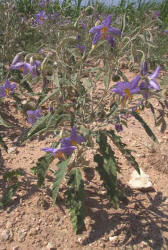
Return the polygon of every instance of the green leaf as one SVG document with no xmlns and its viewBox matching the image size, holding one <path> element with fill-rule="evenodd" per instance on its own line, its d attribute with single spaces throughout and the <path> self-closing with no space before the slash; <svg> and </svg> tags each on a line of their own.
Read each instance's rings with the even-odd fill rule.
<svg viewBox="0 0 168 250">
<path fill-rule="evenodd" d="M 154 118 L 155 124 L 156 127 L 156 119 L 157 121 L 156 117 L 155 110 L 153 106 L 149 101 L 148 104 L 147 104 L 151 110 L 152 113 Z"/>
<path fill-rule="evenodd" d="M 40 106 L 45 103 L 45 102 L 53 96 L 58 92 L 58 89 L 55 89 L 53 92 L 43 98 L 38 105 Z"/>
<path fill-rule="evenodd" d="M 54 175 L 55 175 L 55 179 L 54 179 L 52 192 L 53 202 L 56 203 L 57 196 L 59 189 L 59 187 L 65 176 L 68 168 L 68 164 L 70 159 L 69 157 L 67 160 L 59 162 L 57 165 L 58 166 L 58 170 L 56 171 Z"/>
<path fill-rule="evenodd" d="M 4 149 L 7 153 L 8 150 L 8 147 L 7 146 L 3 140 L 1 136 L 0 137 L 0 144 Z"/>
<path fill-rule="evenodd" d="M 39 188 L 42 188 L 44 185 L 46 175 L 49 168 L 49 166 L 54 159 L 55 159 L 51 154 L 47 153 L 46 152 L 45 156 L 40 157 L 37 162 L 36 165 L 37 166 L 33 168 L 33 173 L 34 171 L 35 175 L 37 175 L 38 180 L 37 184 Z M 52 143 L 52 147 L 57 147 L 57 146 L 59 142 L 55 143 Z"/>
<path fill-rule="evenodd" d="M 42 188 L 44 185 L 44 183 L 47 171 L 52 160 L 52 157 L 49 155 L 41 157 L 40 157 L 37 162 L 36 165 L 36 171 L 35 171 L 37 175 L 38 180 L 37 184 L 39 188 Z"/>
<path fill-rule="evenodd" d="M 99 150 L 101 154 L 97 154 L 94 156 L 94 160 L 97 164 L 96 170 L 97 170 L 102 180 L 103 180 L 104 185 L 105 189 L 106 187 L 107 193 L 110 197 L 110 199 L 116 209 L 119 208 L 119 199 L 121 195 L 121 193 L 118 189 L 117 180 L 117 171 L 119 171 L 118 166 L 115 159 L 114 153 L 107 141 L 107 137 L 105 134 L 105 132 L 101 131 L 97 139 L 97 143 L 99 144 Z"/>
<path fill-rule="evenodd" d="M 132 112 L 132 114 L 141 124 L 150 138 L 155 142 L 159 144 L 159 143 L 156 137 L 150 128 L 143 119 L 137 112 Z"/>
<path fill-rule="evenodd" d="M 107 115 L 106 117 L 109 117 L 110 116 L 117 110 L 118 106 L 117 102 L 116 102 L 112 103 L 112 105 L 110 107 L 111 110 L 110 111 Z"/>
<path fill-rule="evenodd" d="M 70 178 L 68 183 L 69 187 L 67 191 L 65 192 L 66 198 L 66 204 L 69 209 L 70 213 L 70 217 L 75 233 L 79 233 L 85 226 L 84 221 L 85 216 L 84 199 L 85 198 L 84 191 L 84 181 L 83 183 L 81 172 L 79 168 L 77 168 L 70 171 Z"/>
<path fill-rule="evenodd" d="M 116 135 L 114 131 L 115 130 L 110 130 L 109 132 L 108 130 L 108 135 L 114 144 L 120 151 L 124 156 L 137 171 L 140 174 L 139 166 L 134 157 L 135 156 L 132 156 L 131 152 L 132 151 L 124 147 L 127 145 L 125 144 L 121 141 L 121 137 Z"/>
<path fill-rule="evenodd" d="M 3 127 L 9 128 L 10 126 L 5 122 L 1 116 L 0 117 L 0 125 L 5 126 Z"/>
<path fill-rule="evenodd" d="M 25 137 L 22 140 L 21 145 L 23 145 L 27 139 L 29 139 L 33 136 L 34 136 L 39 133 L 39 132 L 44 130 L 45 127 L 46 129 L 48 119 L 52 116 L 52 114 L 48 114 L 48 115 L 42 117 L 37 120 L 36 122 Z"/>
</svg>

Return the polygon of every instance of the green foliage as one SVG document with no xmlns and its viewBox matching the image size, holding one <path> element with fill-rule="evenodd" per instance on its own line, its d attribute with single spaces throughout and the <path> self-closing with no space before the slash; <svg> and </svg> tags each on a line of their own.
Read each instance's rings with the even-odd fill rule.
<svg viewBox="0 0 168 250">
<path fill-rule="evenodd" d="M 56 203 L 57 196 L 58 194 L 59 188 L 62 182 L 65 177 L 68 167 L 68 164 L 70 159 L 68 158 L 67 160 L 60 162 L 57 164 L 58 169 L 55 173 L 55 175 L 54 173 L 55 177 L 53 183 L 53 187 L 52 192 L 53 202 Z"/>
<path fill-rule="evenodd" d="M 0 206 L 1 208 L 9 203 L 9 202 L 14 195 L 17 191 L 17 190 L 23 183 L 23 181 L 21 181 L 20 182 L 19 177 L 24 176 L 22 169 L 17 169 L 15 170 L 7 171 L 3 176 L 3 180 L 4 180 L 6 185 L 4 191 L 3 189 L 3 194 L 2 198 L 0 202 Z"/>
<path fill-rule="evenodd" d="M 134 157 L 135 156 L 132 156 L 131 152 L 132 151 L 126 148 L 125 149 L 126 145 L 127 144 L 125 144 L 121 141 L 121 137 L 116 135 L 114 131 L 115 130 L 109 130 L 107 134 L 110 138 L 114 144 L 120 151 L 123 155 L 129 162 L 137 171 L 139 173 L 140 173 L 139 168 L 139 166 Z"/>
<path fill-rule="evenodd" d="M 70 180 L 69 178 L 68 185 L 68 189 L 65 193 L 66 197 L 66 204 L 69 209 L 70 215 L 70 217 L 75 233 L 79 233 L 84 227 L 85 226 L 84 221 L 85 216 L 84 199 L 85 198 L 84 191 L 84 181 L 83 183 L 81 172 L 79 168 L 78 168 L 71 170 L 71 172 L 69 174 Z"/>
<path fill-rule="evenodd" d="M 5 126 L 3 127 L 9 128 L 10 127 L 4 120 L 1 116 L 0 114 L 0 125 Z"/>
<path fill-rule="evenodd" d="M 3 149 L 7 152 L 8 148 L 6 144 L 3 140 L 2 136 L 0 136 L 0 144 Z"/>
<path fill-rule="evenodd" d="M 94 156 L 94 160 L 97 164 L 98 165 L 96 169 L 98 172 L 100 176 L 103 181 L 105 187 L 107 191 L 107 193 L 110 197 L 110 199 L 116 209 L 119 208 L 119 200 L 121 193 L 118 189 L 117 180 L 117 173 L 119 170 L 117 163 L 115 159 L 114 152 L 111 148 L 111 147 L 107 142 L 107 137 L 105 133 L 101 131 L 97 139 L 97 141 L 99 145 L 99 150 L 101 154 L 97 154 Z"/>
<path fill-rule="evenodd" d="M 150 128 L 143 119 L 137 112 L 132 112 L 132 114 L 141 124 L 145 130 L 148 135 L 154 142 L 159 143 L 158 140 Z"/>
</svg>

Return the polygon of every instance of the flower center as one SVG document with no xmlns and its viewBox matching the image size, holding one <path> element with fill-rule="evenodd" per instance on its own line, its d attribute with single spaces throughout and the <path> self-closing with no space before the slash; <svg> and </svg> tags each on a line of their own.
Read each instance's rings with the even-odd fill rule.
<svg viewBox="0 0 168 250">
<path fill-rule="evenodd" d="M 125 96 L 128 96 L 126 97 L 131 98 L 132 94 L 131 95 L 130 89 L 125 88 L 127 89 L 124 90 Z"/>
<path fill-rule="evenodd" d="M 105 39 L 106 37 L 106 36 L 108 29 L 107 27 L 103 27 L 101 30 L 102 38 Z"/>
<path fill-rule="evenodd" d="M 5 89 L 6 95 L 9 95 L 10 89 L 8 88 Z"/>
<path fill-rule="evenodd" d="M 39 18 L 41 22 L 42 21 L 45 19 L 42 17 Z"/>
<path fill-rule="evenodd" d="M 77 146 L 79 143 L 74 140 L 71 140 L 71 145 L 73 146 Z"/>
<path fill-rule="evenodd" d="M 61 151 L 60 151 L 56 153 L 56 157 L 62 160 L 65 160 L 66 159 L 65 154 Z"/>
<path fill-rule="evenodd" d="M 23 72 L 24 70 L 24 66 L 22 66 L 21 68 L 20 66 L 20 71 Z"/>
</svg>

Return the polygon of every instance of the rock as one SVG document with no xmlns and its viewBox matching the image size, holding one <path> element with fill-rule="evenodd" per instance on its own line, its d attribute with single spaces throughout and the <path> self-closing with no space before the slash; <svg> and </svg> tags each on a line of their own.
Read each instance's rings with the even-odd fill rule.
<svg viewBox="0 0 168 250">
<path fill-rule="evenodd" d="M 24 242 L 27 234 L 27 232 L 23 229 L 19 231 L 18 234 L 18 241 L 20 242 Z"/>
<path fill-rule="evenodd" d="M 0 241 L 3 242 L 8 240 L 10 236 L 10 232 L 7 228 L 6 230 L 3 230 L 0 236 Z"/>
<path fill-rule="evenodd" d="M 109 239 L 109 241 L 113 242 L 117 240 L 117 236 L 110 236 Z"/>
<path fill-rule="evenodd" d="M 14 246 L 12 250 L 19 250 L 19 246 Z"/>
<path fill-rule="evenodd" d="M 133 171 L 131 175 L 131 179 L 130 177 L 129 183 L 128 183 L 131 188 L 140 190 L 149 191 L 154 190 L 153 186 L 150 180 L 149 181 L 149 176 L 143 172 L 143 171 L 140 167 L 140 176 L 139 173 L 135 170 Z"/>
<path fill-rule="evenodd" d="M 38 232 L 39 231 L 35 228 L 32 228 L 29 233 L 30 236 L 36 235 Z"/>
<path fill-rule="evenodd" d="M 47 250 L 56 250 L 56 248 L 52 242 L 48 242 L 47 246 L 46 247 Z"/>
<path fill-rule="evenodd" d="M 11 147 L 9 148 L 8 149 L 8 154 L 15 153 L 16 153 L 16 148 L 12 147 Z"/>
<path fill-rule="evenodd" d="M 8 221 L 7 221 L 6 225 L 6 229 L 10 229 L 12 226 L 12 222 Z"/>
</svg>

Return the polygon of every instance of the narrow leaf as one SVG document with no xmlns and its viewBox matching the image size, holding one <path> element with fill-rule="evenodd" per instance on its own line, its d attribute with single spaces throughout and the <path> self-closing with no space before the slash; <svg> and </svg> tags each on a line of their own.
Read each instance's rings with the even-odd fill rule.
<svg viewBox="0 0 168 250">
<path fill-rule="evenodd" d="M 8 150 L 8 147 L 7 146 L 3 140 L 1 136 L 0 137 L 0 144 L 4 149 L 7 153 Z"/>
<path fill-rule="evenodd" d="M 107 141 L 107 137 L 105 134 L 105 132 L 101 131 L 97 139 L 98 144 L 100 149 L 99 150 L 102 155 L 98 154 L 97 153 L 94 157 L 94 161 L 97 163 L 97 167 L 96 169 L 98 172 L 103 181 L 105 189 L 106 187 L 107 193 L 110 197 L 110 199 L 116 209 L 119 208 L 119 198 L 120 193 L 118 189 L 117 182 L 117 176 L 118 166 L 115 159 L 114 153 Z"/>
<path fill-rule="evenodd" d="M 154 142 L 159 143 L 156 137 L 150 128 L 143 119 L 137 112 L 132 112 L 132 114 L 141 124 L 145 130 L 148 135 Z"/>
<path fill-rule="evenodd" d="M 65 176 L 67 171 L 68 165 L 70 158 L 67 159 L 67 160 L 59 162 L 57 165 L 58 166 L 58 170 L 56 171 L 54 175 L 55 175 L 55 179 L 54 179 L 52 192 L 53 202 L 56 203 L 57 196 L 59 189 L 60 185 L 62 182 Z"/>
<path fill-rule="evenodd" d="M 112 141 L 117 147 L 124 156 L 137 171 L 140 175 L 139 166 L 134 157 L 135 156 L 132 156 L 131 152 L 132 151 L 124 147 L 127 145 L 125 144 L 121 141 L 121 137 L 116 135 L 114 131 L 115 130 L 110 130 L 109 132 L 108 130 L 108 135 Z"/>
<path fill-rule="evenodd" d="M 69 209 L 70 213 L 70 217 L 75 233 L 79 233 L 84 227 L 85 226 L 84 221 L 85 216 L 84 199 L 85 198 L 84 191 L 84 181 L 83 183 L 81 172 L 79 168 L 77 168 L 70 171 L 70 179 L 68 183 L 69 187 L 65 194 L 66 194 L 66 204 Z"/>
<path fill-rule="evenodd" d="M 0 125 L 5 126 L 3 127 L 9 128 L 10 127 L 4 120 L 0 115 Z"/>
</svg>

